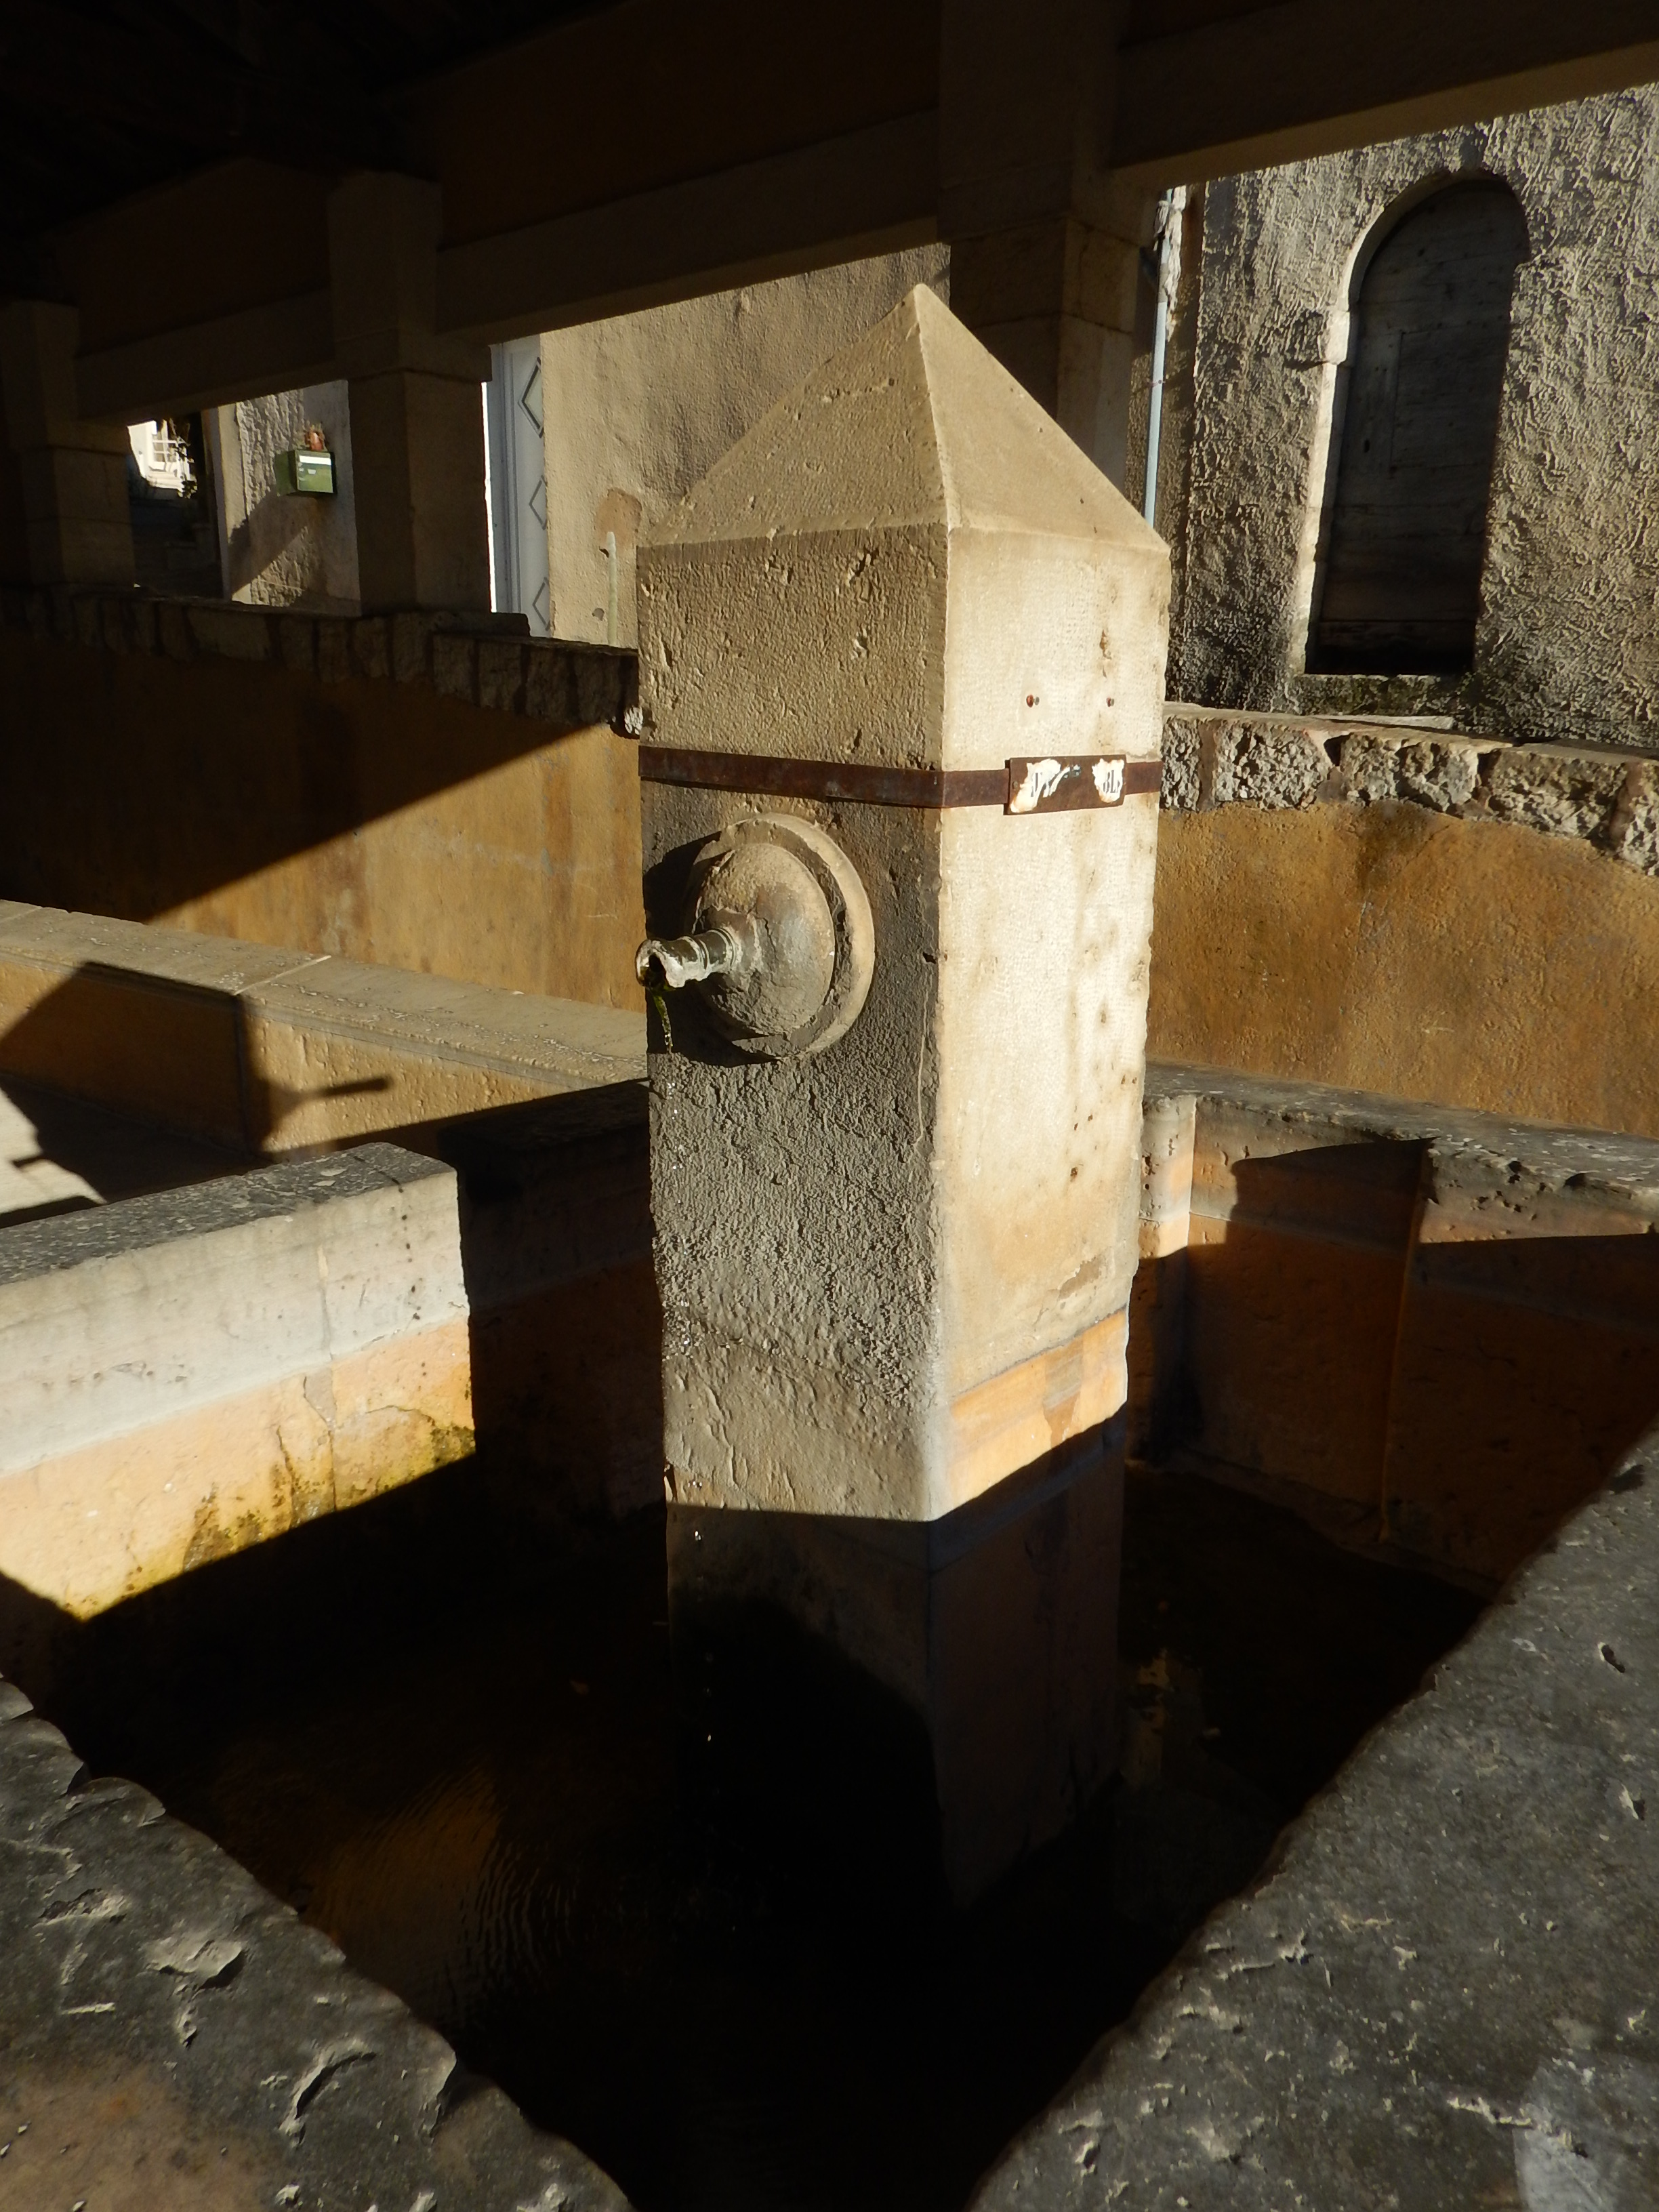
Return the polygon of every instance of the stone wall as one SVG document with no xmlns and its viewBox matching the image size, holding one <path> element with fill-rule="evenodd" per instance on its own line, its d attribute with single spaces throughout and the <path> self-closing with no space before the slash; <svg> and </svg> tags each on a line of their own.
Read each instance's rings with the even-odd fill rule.
<svg viewBox="0 0 1659 2212">
<path fill-rule="evenodd" d="M 0 896 L 145 921 L 601 1006 L 640 1006 L 632 957 L 641 932 L 637 776 L 628 726 L 633 658 L 526 636 L 520 618 L 337 617 L 151 599 L 133 593 L 0 593 Z"/>
<path fill-rule="evenodd" d="M 1659 465 L 1659 324 L 1653 314 L 1659 220 L 1651 152 L 1659 122 L 1659 88 L 1650 87 L 1212 182 L 1202 192 L 1201 283 L 1186 293 L 1171 366 L 1178 387 L 1166 419 L 1164 468 L 1191 475 L 1183 512 L 1159 511 L 1182 574 L 1170 679 L 1175 693 L 1212 704 L 1266 708 L 1452 712 L 1462 726 L 1526 739 L 1648 746 L 1659 676 L 1659 558 L 1644 525 Z M 1513 290 L 1511 335 L 1495 459 L 1474 670 L 1467 679 L 1310 678 L 1301 670 L 1338 373 L 1349 345 L 1349 294 L 1356 258 L 1381 221 L 1434 180 L 1475 173 L 1503 179 L 1522 204 L 1530 242 Z M 1182 382 L 1185 347 L 1193 349 L 1189 402 Z"/>
<path fill-rule="evenodd" d="M 1659 1135 L 1659 1095 L 1648 1010 L 1659 987 L 1659 767 L 1626 753 L 1567 747 L 1528 748 L 1360 723 L 1207 713 L 1182 707 L 1167 714 L 1148 1039 L 1152 1056 L 1341 1086 L 1536 1121 Z"/>
<path fill-rule="evenodd" d="M 1133 1448 L 1161 1463 L 1188 1463 L 1291 1503 L 1340 1540 L 1388 1551 L 1490 1589 L 1543 1542 L 1659 1416 L 1659 1147 L 1652 1140 L 1557 1130 L 1329 1088 L 1152 1063 L 1146 1071 L 1140 1247 L 1130 1328 Z"/>
<path fill-rule="evenodd" d="M 349 392 L 344 381 L 337 381 L 265 396 L 209 410 L 204 427 L 213 447 L 220 538 L 227 589 L 233 598 L 255 605 L 291 605 L 341 612 L 356 611 L 360 599 Z M 330 497 L 280 493 L 274 481 L 276 455 L 302 445 L 308 426 L 320 423 L 334 459 L 335 493 Z"/>
</svg>

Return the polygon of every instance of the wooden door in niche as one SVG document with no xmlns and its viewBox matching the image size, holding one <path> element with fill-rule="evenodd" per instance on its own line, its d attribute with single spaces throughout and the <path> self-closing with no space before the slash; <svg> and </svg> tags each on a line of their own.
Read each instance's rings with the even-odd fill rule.
<svg viewBox="0 0 1659 2212">
<path fill-rule="evenodd" d="M 1486 179 L 1451 185 L 1407 213 L 1370 258 L 1354 306 L 1337 474 L 1307 665 L 1316 672 L 1454 673 L 1471 666 L 1515 271 L 1528 250 L 1524 216 L 1507 185 Z"/>
</svg>

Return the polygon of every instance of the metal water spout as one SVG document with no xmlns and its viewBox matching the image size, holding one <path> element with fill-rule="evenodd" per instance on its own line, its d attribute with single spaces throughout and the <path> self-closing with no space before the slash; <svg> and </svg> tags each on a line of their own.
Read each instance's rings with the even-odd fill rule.
<svg viewBox="0 0 1659 2212">
<path fill-rule="evenodd" d="M 675 990 L 720 975 L 739 974 L 746 959 L 753 957 L 752 931 L 745 933 L 747 943 L 732 927 L 720 925 L 694 933 L 667 939 L 647 938 L 637 950 L 635 963 L 636 977 L 647 992 Z"/>
<path fill-rule="evenodd" d="M 749 1057 L 781 1059 L 820 1050 L 844 1034 L 862 1010 L 875 968 L 875 933 L 869 902 L 855 866 L 833 839 L 809 821 L 794 817 L 757 816 L 741 818 L 702 847 L 693 861 L 681 936 L 647 939 L 636 951 L 635 975 L 652 997 L 697 986 L 702 1007 L 727 1043 Z"/>
</svg>

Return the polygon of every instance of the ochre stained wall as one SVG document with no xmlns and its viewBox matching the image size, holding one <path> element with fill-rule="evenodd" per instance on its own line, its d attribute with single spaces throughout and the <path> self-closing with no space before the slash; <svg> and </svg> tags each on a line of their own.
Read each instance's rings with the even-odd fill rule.
<svg viewBox="0 0 1659 2212">
<path fill-rule="evenodd" d="M 331 684 L 282 666 L 117 653 L 8 635 L 0 637 L 0 895 L 601 1005 L 638 1006 L 632 956 L 643 932 L 635 749 L 605 726 L 569 730 L 442 696 L 425 684 L 357 678 Z"/>
<path fill-rule="evenodd" d="M 1654 1050 L 1654 1008 L 1659 1005 L 1659 884 L 1583 843 L 1510 823 L 1466 820 L 1393 801 L 1359 809 L 1322 805 L 1278 811 L 1238 805 L 1160 817 L 1148 1055 L 1461 1106 L 1524 1121 L 1659 1134 L 1659 1054 Z"/>
</svg>

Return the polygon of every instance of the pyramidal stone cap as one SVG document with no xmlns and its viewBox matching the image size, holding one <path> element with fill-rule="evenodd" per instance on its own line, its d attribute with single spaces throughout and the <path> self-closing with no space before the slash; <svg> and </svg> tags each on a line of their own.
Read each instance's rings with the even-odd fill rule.
<svg viewBox="0 0 1659 2212">
<path fill-rule="evenodd" d="M 1162 542 L 1090 459 L 927 287 L 918 287 L 890 314 L 777 404 L 642 540 L 640 560 L 642 705 L 653 740 L 670 744 L 903 765 L 994 766 L 1000 758 L 1104 747 L 1132 756 L 1157 756 L 1161 697 L 1169 556 Z M 959 627 L 988 618 L 1024 635 L 989 691 L 977 679 L 984 656 Z M 975 682 L 946 685 L 947 658 L 963 648 Z"/>
</svg>

